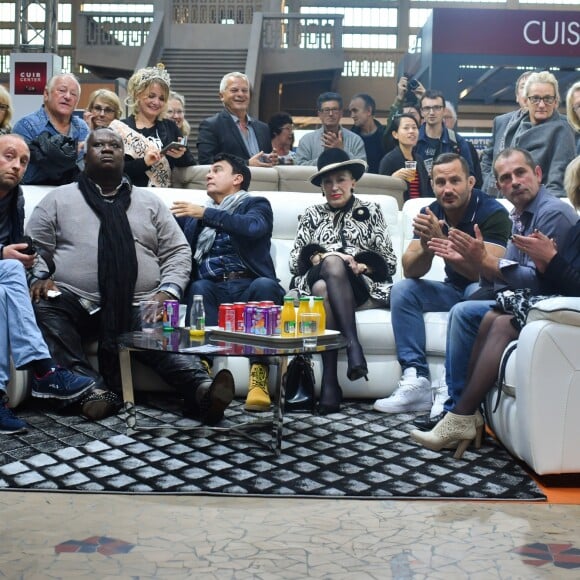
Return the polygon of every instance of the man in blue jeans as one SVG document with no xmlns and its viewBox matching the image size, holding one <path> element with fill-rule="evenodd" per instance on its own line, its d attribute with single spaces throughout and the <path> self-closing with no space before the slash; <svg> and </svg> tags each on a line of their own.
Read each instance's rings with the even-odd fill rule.
<svg viewBox="0 0 580 580">
<path fill-rule="evenodd" d="M 74 374 L 57 366 L 51 356 L 36 323 L 28 291 L 25 269 L 32 266 L 36 258 L 35 249 L 22 239 L 24 214 L 24 198 L 19 184 L 27 168 L 30 157 L 29 148 L 22 137 L 9 134 L 0 136 L 0 434 L 11 434 L 26 431 L 27 424 L 16 417 L 8 407 L 6 388 L 10 375 L 10 352 L 16 368 L 29 368 L 33 369 L 32 393 L 35 397 L 56 399 L 72 403 L 94 387 L 94 381 L 90 378 Z"/>
<path fill-rule="evenodd" d="M 425 411 L 432 408 L 432 396 L 426 352 L 424 313 L 447 311 L 478 288 L 480 271 L 469 259 L 445 260 L 446 279 L 442 282 L 424 279 L 432 264 L 435 254 L 429 245 L 432 240 L 439 239 L 446 242 L 450 231 L 458 230 L 474 238 L 476 223 L 482 233 L 482 243 L 489 254 L 498 258 L 504 255 L 511 225 L 508 213 L 500 203 L 486 194 L 473 188 L 475 179 L 470 175 L 469 166 L 462 156 L 452 153 L 444 153 L 434 160 L 432 172 L 432 185 L 438 200 L 422 210 L 414 220 L 414 238 L 403 255 L 402 262 L 405 279 L 394 284 L 391 293 L 391 317 L 398 359 L 404 374 L 392 396 L 375 401 L 374 410 L 387 413 L 397 413 L 409 411 Z M 435 402 L 442 407 L 447 394 L 444 388 L 443 400 Z"/>
<path fill-rule="evenodd" d="M 528 152 L 522 149 L 510 148 L 503 151 L 495 158 L 494 167 L 498 190 L 515 206 L 511 213 L 514 234 L 527 235 L 538 230 L 552 239 L 561 248 L 569 230 L 579 220 L 576 211 L 568 204 L 551 194 L 541 183 L 542 173 Z M 475 264 L 494 291 L 523 288 L 528 288 L 535 294 L 540 293 L 540 283 L 534 263 L 528 255 L 520 251 L 510 242 L 504 257 L 499 259 L 487 252 L 478 231 L 474 239 L 459 232 L 450 232 L 448 244 L 438 240 L 429 243 L 429 247 L 448 262 L 467 260 Z M 456 305 L 451 309 L 447 330 L 446 363 L 446 377 L 449 399 L 445 402 L 443 413 L 423 426 L 431 429 L 457 402 L 467 382 L 469 358 L 481 321 L 490 308 L 496 304 L 495 300 L 481 301 L 467 300 Z"/>
<path fill-rule="evenodd" d="M 94 388 L 95 384 L 92 378 L 76 374 L 57 366 L 52 358 L 36 322 L 28 291 L 24 267 L 16 260 L 1 260 L 0 265 L 0 329 L 0 434 L 12 434 L 26 431 L 27 424 L 16 417 L 8 407 L 8 399 L 6 389 L 10 374 L 10 352 L 16 368 L 33 370 L 32 391 L 33 397 L 65 401 L 70 404 L 80 400 L 84 394 Z"/>
</svg>

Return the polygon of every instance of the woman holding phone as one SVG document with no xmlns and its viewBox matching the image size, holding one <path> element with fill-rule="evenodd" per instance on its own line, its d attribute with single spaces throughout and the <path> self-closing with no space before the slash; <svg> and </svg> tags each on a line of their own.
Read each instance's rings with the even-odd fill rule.
<svg viewBox="0 0 580 580">
<path fill-rule="evenodd" d="M 171 172 L 174 167 L 185 167 L 195 165 L 195 159 L 184 143 L 183 137 L 175 122 L 166 116 L 170 91 L 170 77 L 163 65 L 139 69 L 129 80 L 127 88 L 127 104 L 131 115 L 121 121 L 113 121 L 110 127 L 122 135 L 125 145 L 125 172 L 135 186 L 171 187 Z"/>
</svg>

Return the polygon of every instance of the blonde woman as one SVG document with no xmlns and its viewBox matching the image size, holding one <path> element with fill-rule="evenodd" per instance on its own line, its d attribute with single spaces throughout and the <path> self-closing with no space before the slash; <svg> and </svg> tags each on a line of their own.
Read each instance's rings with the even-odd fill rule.
<svg viewBox="0 0 580 580">
<path fill-rule="evenodd" d="M 91 93 L 87 107 L 84 116 L 84 120 L 92 131 L 98 128 L 108 127 L 113 120 L 122 118 L 122 105 L 118 96 L 112 91 L 105 89 L 97 89 Z"/>
<path fill-rule="evenodd" d="M 580 155 L 580 81 L 578 81 L 572 85 L 568 91 L 566 101 L 567 119 L 575 134 L 576 144 L 576 153 Z"/>
<path fill-rule="evenodd" d="M 183 96 L 175 91 L 171 91 L 170 93 L 167 112 L 167 117 L 172 119 L 174 121 L 184 137 L 189 137 L 191 128 L 188 122 L 185 118 L 185 100 Z"/>
<path fill-rule="evenodd" d="M 9 133 L 12 131 L 11 122 L 13 111 L 10 94 L 4 87 L 0 85 L 0 135 Z"/>
<path fill-rule="evenodd" d="M 135 186 L 171 187 L 171 170 L 175 167 L 195 166 L 195 158 L 182 142 L 182 135 L 176 124 L 170 119 L 165 118 L 170 91 L 170 77 L 162 64 L 156 66 L 143 68 L 134 73 L 128 82 L 126 103 L 129 108 L 130 116 L 120 121 L 113 121 L 109 126 L 122 135 L 125 146 L 125 172 Z"/>
</svg>

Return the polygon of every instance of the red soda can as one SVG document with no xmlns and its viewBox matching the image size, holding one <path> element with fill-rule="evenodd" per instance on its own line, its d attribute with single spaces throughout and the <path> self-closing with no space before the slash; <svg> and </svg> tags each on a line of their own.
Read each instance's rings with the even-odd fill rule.
<svg viewBox="0 0 580 580">
<path fill-rule="evenodd" d="M 282 306 L 275 305 L 270 307 L 270 330 L 269 334 L 275 336 L 281 336 L 281 312 Z"/>
<path fill-rule="evenodd" d="M 237 302 L 232 306 L 234 306 L 235 316 L 235 329 L 234 327 L 235 332 L 245 332 L 244 321 L 244 310 L 247 303 L 241 302 Z"/>
<path fill-rule="evenodd" d="M 261 307 L 270 307 L 275 305 L 276 304 L 272 301 L 260 301 L 258 305 Z"/>
<path fill-rule="evenodd" d="M 163 329 L 169 330 L 179 327 L 179 301 L 175 300 L 166 300 L 163 304 Z"/>
<path fill-rule="evenodd" d="M 219 305 L 218 312 L 218 328 L 226 330 L 226 313 L 229 308 L 233 308 L 233 303 L 223 303 Z"/>
<path fill-rule="evenodd" d="M 249 304 L 247 304 L 244 309 L 244 333 L 254 334 L 254 318 L 255 312 L 257 307 Z"/>
</svg>

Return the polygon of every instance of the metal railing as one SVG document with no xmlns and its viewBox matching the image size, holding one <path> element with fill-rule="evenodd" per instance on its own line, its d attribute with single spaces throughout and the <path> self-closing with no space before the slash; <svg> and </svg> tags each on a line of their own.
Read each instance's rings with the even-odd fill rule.
<svg viewBox="0 0 580 580">
<path fill-rule="evenodd" d="M 255 0 L 173 0 L 172 5 L 173 22 L 179 24 L 252 24 L 254 12 L 260 12 L 262 8 L 262 3 Z"/>
<path fill-rule="evenodd" d="M 86 44 L 90 46 L 114 46 L 139 47 L 145 45 L 154 16 L 150 14 L 120 13 L 107 14 L 83 12 L 80 16 L 83 33 Z"/>
<path fill-rule="evenodd" d="M 262 48 L 274 50 L 293 49 L 340 50 L 342 46 L 342 15 L 310 15 L 306 16 L 298 14 L 264 14 L 262 29 Z"/>
</svg>

